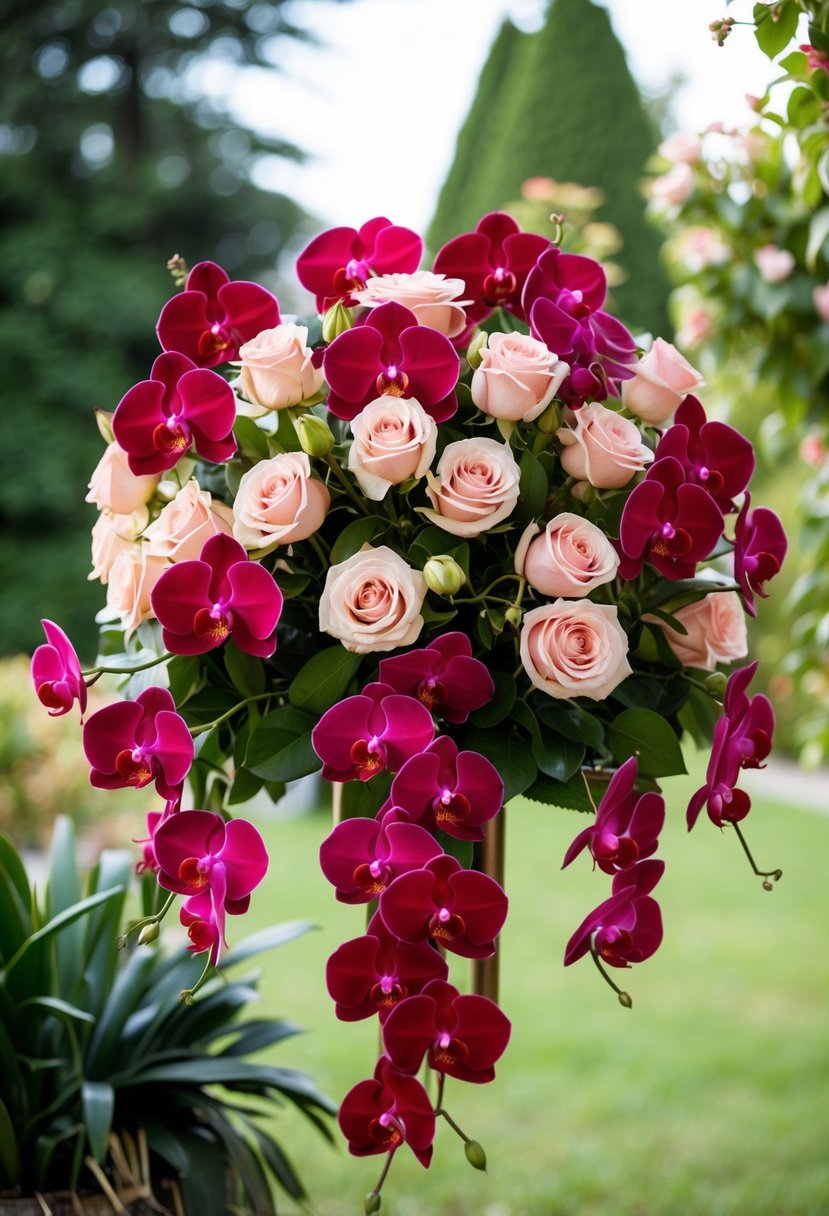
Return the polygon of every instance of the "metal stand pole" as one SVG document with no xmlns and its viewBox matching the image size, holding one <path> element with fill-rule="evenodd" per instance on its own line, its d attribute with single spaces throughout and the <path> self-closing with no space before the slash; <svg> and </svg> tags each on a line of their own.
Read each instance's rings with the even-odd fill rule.
<svg viewBox="0 0 829 1216">
<path fill-rule="evenodd" d="M 482 871 L 503 886 L 504 881 L 505 833 L 505 807 L 485 827 L 485 839 L 482 845 Z M 472 960 L 472 988 L 474 993 L 488 997 L 497 1003 L 499 990 L 499 963 L 500 951 L 499 938 L 496 942 L 496 952 L 489 958 Z"/>
</svg>

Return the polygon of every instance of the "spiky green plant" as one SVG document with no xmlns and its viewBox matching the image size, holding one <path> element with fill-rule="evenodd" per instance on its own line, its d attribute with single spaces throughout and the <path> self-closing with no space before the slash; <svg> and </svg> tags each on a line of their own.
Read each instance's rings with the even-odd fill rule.
<svg viewBox="0 0 829 1216">
<path fill-rule="evenodd" d="M 21 858 L 7 837 L 0 837 L 0 1189 L 13 1194 L 112 1187 L 128 1198 L 179 1188 L 183 1210 L 218 1216 L 232 1207 L 264 1216 L 274 1213 L 273 1182 L 301 1201 L 305 1189 L 282 1148 L 263 1125 L 276 1105 L 293 1104 L 327 1137 L 332 1105 L 303 1073 L 248 1058 L 298 1032 L 290 1021 L 265 1017 L 245 1018 L 244 1011 L 256 997 L 257 973 L 232 981 L 227 974 L 261 951 L 291 941 L 311 926 L 295 921 L 260 932 L 236 946 L 193 1008 L 179 1003 L 178 992 L 192 986 L 202 965 L 184 950 L 168 955 L 145 945 L 120 955 L 115 946 L 123 916 L 131 860 L 124 853 L 104 852 L 82 891 L 71 821 L 63 817 L 55 825 L 47 886 L 42 900 L 31 887 Z"/>
</svg>

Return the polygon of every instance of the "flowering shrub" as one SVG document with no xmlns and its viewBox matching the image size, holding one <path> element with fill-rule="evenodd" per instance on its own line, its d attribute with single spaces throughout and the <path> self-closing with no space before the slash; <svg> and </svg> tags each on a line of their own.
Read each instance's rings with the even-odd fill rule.
<svg viewBox="0 0 829 1216">
<path fill-rule="evenodd" d="M 785 540 L 773 511 L 748 506 L 753 448 L 732 426 L 705 419 L 696 371 L 664 341 L 642 357 L 632 336 L 605 308 L 606 280 L 599 262 L 561 249 L 496 212 L 440 249 L 432 270 L 418 271 L 420 239 L 382 219 L 321 234 L 298 259 L 297 274 L 324 313 L 301 324 L 281 319 L 277 303 L 256 285 L 229 283 L 217 266 L 199 264 L 160 315 L 161 354 L 150 379 L 131 389 L 102 426 L 114 445 L 93 480 L 103 520 L 137 511 L 110 570 L 99 666 L 82 674 L 68 639 L 52 624 L 32 667 L 38 697 L 53 714 L 82 708 L 86 680 L 109 668 L 128 673 L 124 699 L 86 718 L 82 739 L 95 786 L 156 791 L 140 862 L 170 894 L 162 912 L 142 922 L 152 933 L 177 897 L 192 952 L 206 955 L 204 975 L 182 998 L 191 1001 L 226 947 L 227 917 L 241 915 L 266 872 L 267 856 L 255 826 L 226 812 L 263 788 L 278 800 L 286 782 L 317 771 L 342 787 L 337 823 L 320 847 L 320 864 L 340 903 L 367 905 L 368 929 L 333 953 L 325 979 L 341 1021 L 378 1017 L 383 1050 L 372 1077 L 357 1083 L 341 1104 L 340 1125 L 353 1154 L 387 1156 L 366 1210 L 376 1211 L 390 1159 L 404 1142 L 428 1166 L 437 1115 L 461 1135 L 469 1163 L 484 1169 L 484 1150 L 455 1124 L 445 1105 L 445 1079 L 489 1083 L 511 1033 L 489 969 L 509 907 L 496 858 L 503 803 L 517 795 L 595 816 L 566 853 L 565 866 L 586 850 L 610 884 L 563 949 L 565 966 L 589 954 L 624 1006 L 632 1000 L 610 975 L 648 958 L 661 943 L 659 834 L 666 810 L 656 779 L 685 770 L 679 740 L 715 741 L 707 781 L 690 806 L 741 835 L 749 797 L 737 787 L 741 768 L 760 764 L 769 751 L 774 716 L 766 699 L 746 692 L 755 666 L 739 668 L 727 682 L 718 667 L 746 656 L 744 618 L 785 556 Z M 463 994 L 448 976 L 463 958 L 474 960 L 477 992 Z M 415 1077 L 423 1062 L 438 1077 L 435 1101 Z M 129 563 L 133 581 L 112 590 L 117 563 Z"/>
</svg>

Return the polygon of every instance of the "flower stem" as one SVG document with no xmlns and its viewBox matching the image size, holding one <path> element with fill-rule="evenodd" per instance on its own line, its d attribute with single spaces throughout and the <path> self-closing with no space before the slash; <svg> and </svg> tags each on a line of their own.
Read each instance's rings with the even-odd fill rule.
<svg viewBox="0 0 829 1216">
<path fill-rule="evenodd" d="M 321 538 L 312 533 L 307 539 L 319 558 L 323 569 L 330 567 L 330 551 L 326 555 Z"/>
<path fill-rule="evenodd" d="M 193 999 L 195 995 L 206 982 L 213 969 L 213 965 L 209 953 L 203 970 L 199 978 L 193 987 L 189 989 L 182 990 L 179 995 L 180 1002 L 188 1006 L 194 1004 Z"/>
<path fill-rule="evenodd" d="M 632 999 L 628 993 L 619 988 L 606 971 L 600 960 L 593 940 L 591 940 L 590 947 L 590 952 L 594 962 L 599 972 L 610 987 L 616 992 L 619 1002 L 624 1008 L 632 1008 Z"/>
<path fill-rule="evenodd" d="M 84 670 L 80 673 L 84 677 L 92 677 L 90 683 L 95 681 L 103 674 L 130 675 L 134 673 L 149 669 L 169 660 L 173 657 L 169 652 L 140 664 L 130 667 L 118 667 L 100 666 Z"/>
<path fill-rule="evenodd" d="M 191 729 L 190 732 L 193 738 L 210 731 L 233 716 L 249 704 L 271 698 L 274 694 L 271 692 L 266 692 L 246 698 L 232 707 L 214 720 Z"/>
<path fill-rule="evenodd" d="M 373 512 L 364 499 L 357 495 L 338 461 L 330 454 L 324 457 L 325 462 L 331 471 L 341 484 L 347 494 L 364 515 L 370 516 Z"/>
<path fill-rule="evenodd" d="M 171 892 L 168 897 L 163 906 L 158 913 L 141 919 L 130 925 L 127 929 L 117 940 L 116 944 L 118 949 L 122 949 L 126 947 L 128 937 L 133 933 L 139 931 L 149 924 L 159 924 L 164 918 L 174 902 L 176 898 L 176 893 Z"/>
<path fill-rule="evenodd" d="M 759 877 L 764 878 L 763 888 L 770 892 L 773 888 L 773 882 L 779 881 L 782 876 L 782 869 L 777 869 L 770 871 L 761 871 L 757 866 L 740 828 L 736 821 L 732 821 L 732 825 L 754 873 Z"/>
</svg>

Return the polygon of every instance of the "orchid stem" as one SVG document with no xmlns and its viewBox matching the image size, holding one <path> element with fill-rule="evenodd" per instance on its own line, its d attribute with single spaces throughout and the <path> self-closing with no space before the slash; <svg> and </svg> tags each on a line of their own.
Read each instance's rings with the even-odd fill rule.
<svg viewBox="0 0 829 1216">
<path fill-rule="evenodd" d="M 598 815 L 598 811 L 584 769 L 580 769 L 580 771 L 585 787 L 587 795 L 594 812 Z"/>
<path fill-rule="evenodd" d="M 189 989 L 182 990 L 179 995 L 180 1002 L 188 1006 L 193 1004 L 193 999 L 195 995 L 205 983 L 213 969 L 213 965 L 210 958 L 209 953 L 203 970 L 195 985 Z"/>
<path fill-rule="evenodd" d="M 755 875 L 764 879 L 763 888 L 768 891 L 773 889 L 772 883 L 779 881 L 782 876 L 782 869 L 777 869 L 770 871 L 760 871 L 756 864 L 746 841 L 737 822 L 732 820 L 732 825 L 748 860 Z"/>
<path fill-rule="evenodd" d="M 271 692 L 265 692 L 245 699 L 232 707 L 223 714 L 212 721 L 191 729 L 190 733 L 194 738 L 213 729 L 233 716 L 247 705 L 256 702 L 270 698 L 274 694 Z"/>
<path fill-rule="evenodd" d="M 465 1143 L 469 1143 L 470 1139 L 448 1113 L 443 1106 L 444 1088 L 445 1084 L 446 1074 L 441 1072 L 439 1076 L 437 1099 L 435 1106 L 435 1115 L 443 1117 L 461 1139 Z"/>
<path fill-rule="evenodd" d="M 619 988 L 606 971 L 600 960 L 593 941 L 591 939 L 590 948 L 590 952 L 594 962 L 599 972 L 607 983 L 614 991 L 617 995 L 619 1002 L 624 1008 L 632 1008 L 632 999 L 628 993 Z"/>
<path fill-rule="evenodd" d="M 141 919 L 130 925 L 122 935 L 117 939 L 117 948 L 122 949 L 126 947 L 128 937 L 134 932 L 139 931 L 147 925 L 160 923 L 164 918 L 175 900 L 176 896 L 176 892 L 171 892 L 161 909 L 155 914 Z"/>
<path fill-rule="evenodd" d="M 91 677 L 90 683 L 95 681 L 103 674 L 130 675 L 134 673 L 149 669 L 169 660 L 173 656 L 166 652 L 164 655 L 156 657 L 151 660 L 132 667 L 113 667 L 103 666 L 95 667 L 82 671 L 81 674 L 84 678 Z"/>
</svg>

